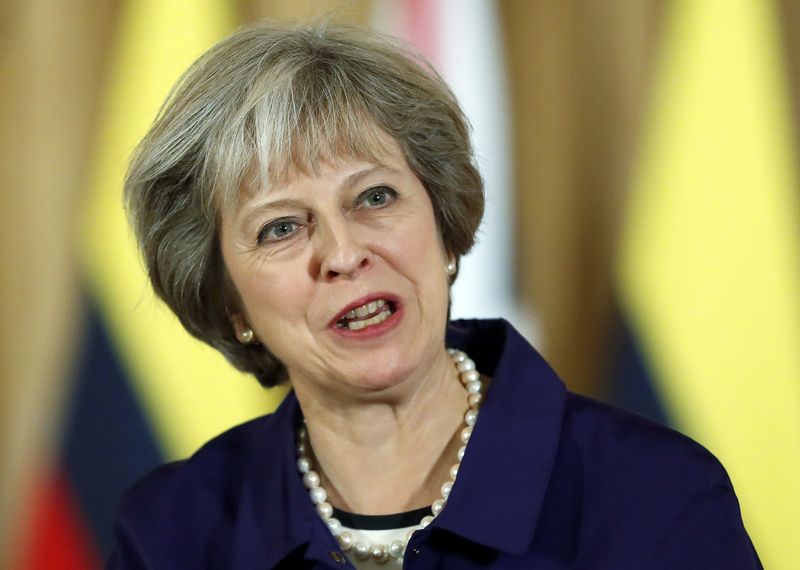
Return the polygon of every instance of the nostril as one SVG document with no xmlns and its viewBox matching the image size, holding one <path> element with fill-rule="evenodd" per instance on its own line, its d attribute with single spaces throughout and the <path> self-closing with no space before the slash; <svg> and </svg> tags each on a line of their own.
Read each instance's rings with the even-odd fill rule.
<svg viewBox="0 0 800 570">
<path fill-rule="evenodd" d="M 358 257 L 354 256 L 348 258 L 344 256 L 330 260 L 326 263 L 324 263 L 322 268 L 326 279 L 334 279 L 342 277 L 353 277 L 365 269 L 371 264 L 368 255 L 363 255 Z"/>
<path fill-rule="evenodd" d="M 370 252 L 365 243 L 357 239 L 348 228 L 341 228 L 336 232 L 334 228 L 329 231 L 321 231 L 316 233 L 317 255 L 319 276 L 327 280 L 353 276 L 370 265 Z"/>
</svg>

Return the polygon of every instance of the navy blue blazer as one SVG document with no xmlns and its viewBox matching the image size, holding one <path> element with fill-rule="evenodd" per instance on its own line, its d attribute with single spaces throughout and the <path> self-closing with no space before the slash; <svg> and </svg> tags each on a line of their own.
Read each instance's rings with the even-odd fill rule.
<svg viewBox="0 0 800 570">
<path fill-rule="evenodd" d="M 567 391 L 552 369 L 507 322 L 506 321 L 455 321 L 448 330 L 448 345 L 462 348 L 476 361 L 478 370 L 494 377 L 445 509 L 428 528 L 414 534 L 406 552 L 405 568 L 453 568 L 664 570 L 756 569 L 762 567 L 742 523 L 738 501 L 724 468 L 707 450 L 685 436 L 643 418 Z M 238 426 L 209 442 L 189 459 L 161 467 L 136 484 L 122 499 L 115 527 L 116 546 L 107 567 L 111 569 L 192 569 L 265 570 L 275 568 L 352 568 L 314 509 L 295 466 L 295 429 L 301 419 L 299 405 L 291 392 L 275 413 Z"/>
</svg>

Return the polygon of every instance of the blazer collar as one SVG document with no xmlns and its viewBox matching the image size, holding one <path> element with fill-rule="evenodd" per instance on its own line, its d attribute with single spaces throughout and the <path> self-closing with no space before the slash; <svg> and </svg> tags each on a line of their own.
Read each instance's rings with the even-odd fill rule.
<svg viewBox="0 0 800 570">
<path fill-rule="evenodd" d="M 448 332 L 448 345 L 464 349 L 476 363 L 478 371 L 492 375 L 492 382 L 481 410 L 446 508 L 430 527 L 444 529 L 491 548 L 512 553 L 522 553 L 530 547 L 556 456 L 567 391 L 562 382 L 544 360 L 510 324 L 503 320 L 493 321 L 456 321 Z"/>
</svg>

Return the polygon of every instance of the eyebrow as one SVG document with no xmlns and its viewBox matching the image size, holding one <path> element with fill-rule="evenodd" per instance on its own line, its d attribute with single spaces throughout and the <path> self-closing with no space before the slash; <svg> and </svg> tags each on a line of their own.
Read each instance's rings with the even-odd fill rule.
<svg viewBox="0 0 800 570">
<path fill-rule="evenodd" d="M 290 199 L 282 199 L 261 204 L 255 207 L 245 214 L 242 219 L 240 225 L 242 227 L 246 227 L 255 219 L 272 210 L 277 210 L 285 208 L 299 208 L 303 205 L 301 201 Z"/>
<path fill-rule="evenodd" d="M 295 199 L 285 198 L 264 203 L 255 207 L 245 214 L 241 221 L 240 227 L 246 227 L 255 218 L 259 217 L 265 213 L 274 210 L 294 208 L 300 208 L 305 206 L 304 202 Z M 383 172 L 391 174 L 396 174 L 400 172 L 398 169 L 385 165 L 380 164 L 354 173 L 346 177 L 341 183 L 337 185 L 336 190 L 339 191 L 357 186 L 366 178 L 375 174 Z M 274 190 L 280 191 L 280 186 Z"/>
<path fill-rule="evenodd" d="M 397 169 L 381 164 L 354 173 L 344 179 L 337 189 L 340 190 L 347 188 L 351 188 L 358 185 L 362 180 L 374 174 L 381 172 L 385 172 L 395 174 L 399 172 Z"/>
</svg>

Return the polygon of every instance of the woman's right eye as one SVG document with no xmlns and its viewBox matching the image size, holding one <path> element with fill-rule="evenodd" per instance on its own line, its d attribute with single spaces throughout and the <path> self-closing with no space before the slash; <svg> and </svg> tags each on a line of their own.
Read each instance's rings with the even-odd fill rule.
<svg viewBox="0 0 800 570">
<path fill-rule="evenodd" d="M 267 242 L 276 242 L 292 236 L 296 231 L 299 225 L 293 219 L 279 219 L 266 224 L 259 232 L 256 242 L 260 245 Z"/>
</svg>

